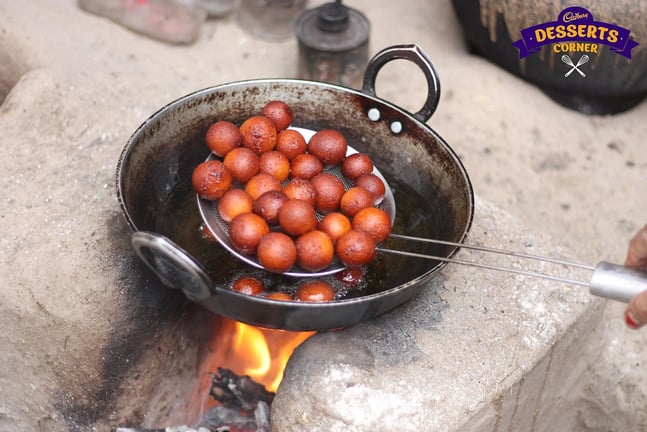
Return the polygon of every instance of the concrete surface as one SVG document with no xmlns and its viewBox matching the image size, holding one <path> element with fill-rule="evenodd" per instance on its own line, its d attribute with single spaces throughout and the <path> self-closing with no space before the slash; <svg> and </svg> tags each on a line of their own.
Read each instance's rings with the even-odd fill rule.
<svg viewBox="0 0 647 432">
<path fill-rule="evenodd" d="M 136 127 L 163 104 L 199 88 L 250 78 L 295 76 L 296 41 L 270 42 L 253 38 L 238 27 L 233 17 L 206 22 L 199 40 L 189 47 L 172 46 L 138 35 L 107 20 L 82 12 L 72 0 L 18 2 L 0 0 L 0 121 L 2 208 L 0 219 L 0 329 L 0 430 L 101 430 L 121 424 L 159 421 L 180 403 L 181 395 L 160 391 L 160 382 L 171 388 L 184 379 L 190 381 L 200 341 L 180 297 L 161 288 L 133 257 L 128 242 L 129 231 L 115 198 L 114 173 L 120 150 Z M 569 256 L 593 264 L 600 260 L 622 262 L 628 239 L 645 221 L 647 205 L 643 180 L 647 173 L 646 102 L 628 112 L 611 117 L 588 117 L 555 105 L 542 92 L 484 60 L 469 54 L 448 1 L 424 2 L 405 0 L 400 2 L 357 0 L 352 5 L 365 12 L 372 24 L 371 53 L 392 44 L 416 42 L 429 54 L 440 74 L 443 90 L 440 105 L 429 124 L 458 152 L 470 174 L 485 216 L 509 214 L 519 234 L 525 229 L 548 252 L 569 250 Z M 557 364 L 576 362 L 576 371 L 568 377 L 581 377 L 565 404 L 539 404 L 535 430 L 555 424 L 574 431 L 644 431 L 647 382 L 644 375 L 646 332 L 631 332 L 622 325 L 622 304 L 609 303 L 601 316 L 594 301 L 572 322 L 562 315 L 545 319 L 563 323 L 540 341 L 556 341 L 553 357 L 537 351 L 527 358 L 537 361 L 524 379 L 515 374 L 502 383 L 499 374 L 488 376 L 489 394 L 480 383 L 459 405 L 470 410 L 471 417 L 460 411 L 437 430 L 446 430 L 470 419 L 472 430 L 497 430 L 498 425 L 515 425 L 515 406 L 530 407 L 534 386 L 525 386 L 544 377 L 560 381 Z M 422 77 L 407 64 L 388 64 L 378 79 L 378 95 L 415 112 L 422 102 Z M 433 327 L 418 334 L 422 349 L 441 350 L 450 358 L 466 357 L 432 337 Z M 511 336 L 501 353 L 524 349 L 524 340 Z M 447 308 L 442 320 L 457 319 L 466 311 Z M 484 235 L 489 225 L 482 220 L 475 235 Z M 549 297 L 533 297 L 530 291 L 528 302 L 549 302 Z M 464 269 L 446 269 L 451 274 L 468 274 Z M 446 338 L 458 329 L 442 327 Z M 492 239 L 493 247 L 511 239 Z M 482 350 L 483 338 L 471 345 Z M 497 362 L 492 351 L 486 360 Z M 478 278 L 500 278 L 480 273 Z M 437 293 L 427 293 L 432 303 Z M 515 288 L 504 283 L 500 290 Z"/>
</svg>

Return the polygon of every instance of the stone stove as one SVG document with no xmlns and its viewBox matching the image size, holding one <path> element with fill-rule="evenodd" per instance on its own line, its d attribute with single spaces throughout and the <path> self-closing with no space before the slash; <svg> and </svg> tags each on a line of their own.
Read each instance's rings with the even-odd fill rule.
<svg viewBox="0 0 647 432">
<path fill-rule="evenodd" d="M 153 427 L 174 423 L 196 381 L 195 372 L 210 331 L 203 325 L 210 315 L 159 283 L 136 259 L 129 245 L 130 231 L 121 214 L 114 192 L 114 171 L 119 153 L 132 131 L 161 105 L 199 88 L 250 78 L 295 76 L 297 60 L 296 41 L 266 42 L 244 34 L 231 17 L 207 22 L 197 43 L 187 47 L 170 46 L 135 34 L 111 22 L 82 12 L 72 0 L 0 3 L 0 125 L 3 156 L 0 161 L 3 202 L 0 230 L 2 288 L 0 294 L 0 430 L 102 431 L 130 423 Z M 449 265 L 418 298 L 377 319 L 342 331 L 320 333 L 307 340 L 293 355 L 272 406 L 273 431 L 458 430 L 462 431 L 643 430 L 647 389 L 640 363 L 645 361 L 644 338 L 621 327 L 620 306 L 592 298 L 585 290 L 511 275 Z M 647 215 L 643 186 L 634 179 L 646 177 L 644 104 L 617 118 L 590 118 L 558 108 L 537 90 L 467 53 L 449 3 L 362 1 L 352 5 L 366 12 L 373 25 L 371 52 L 396 43 L 417 42 L 430 54 L 441 76 L 444 97 L 430 124 L 463 157 L 478 195 L 471 243 L 594 262 L 601 259 L 621 262 L 627 240 Z M 405 67 L 387 67 L 378 83 L 379 95 L 412 111 L 418 108 L 420 81 Z M 570 126 L 553 132 L 542 125 L 565 123 Z"/>
</svg>

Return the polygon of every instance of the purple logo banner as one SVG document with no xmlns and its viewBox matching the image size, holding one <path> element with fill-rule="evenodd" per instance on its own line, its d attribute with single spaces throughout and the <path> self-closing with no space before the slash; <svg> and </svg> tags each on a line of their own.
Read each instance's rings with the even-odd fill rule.
<svg viewBox="0 0 647 432">
<path fill-rule="evenodd" d="M 522 38 L 512 43 L 519 51 L 520 59 L 536 53 L 545 45 L 569 41 L 573 41 L 608 45 L 612 51 L 631 60 L 631 50 L 639 44 L 634 40 L 630 38 L 630 30 L 616 25 L 594 20 L 593 16 L 587 9 L 580 7 L 568 7 L 559 14 L 557 21 L 543 23 L 520 30 Z"/>
</svg>

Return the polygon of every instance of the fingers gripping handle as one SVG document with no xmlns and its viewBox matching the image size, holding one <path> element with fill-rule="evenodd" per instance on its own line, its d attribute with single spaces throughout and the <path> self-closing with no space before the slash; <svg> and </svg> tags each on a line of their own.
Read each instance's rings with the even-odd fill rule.
<svg viewBox="0 0 647 432">
<path fill-rule="evenodd" d="M 619 265 L 606 262 L 600 262 L 595 269 L 589 285 L 590 293 L 594 295 L 610 299 L 624 302 L 628 302 L 634 297 L 647 289 L 647 273 L 632 269 Z"/>
</svg>

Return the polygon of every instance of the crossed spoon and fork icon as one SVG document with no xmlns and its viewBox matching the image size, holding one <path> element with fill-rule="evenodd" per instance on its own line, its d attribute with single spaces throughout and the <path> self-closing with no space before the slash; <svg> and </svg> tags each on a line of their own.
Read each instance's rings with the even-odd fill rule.
<svg viewBox="0 0 647 432">
<path fill-rule="evenodd" d="M 580 70 L 578 67 L 588 62 L 590 59 L 588 55 L 582 55 L 575 65 L 569 56 L 570 55 L 564 54 L 561 58 L 562 62 L 570 66 L 572 68 L 563 76 L 568 77 L 575 69 L 582 77 L 586 77 L 585 73 Z"/>
</svg>

